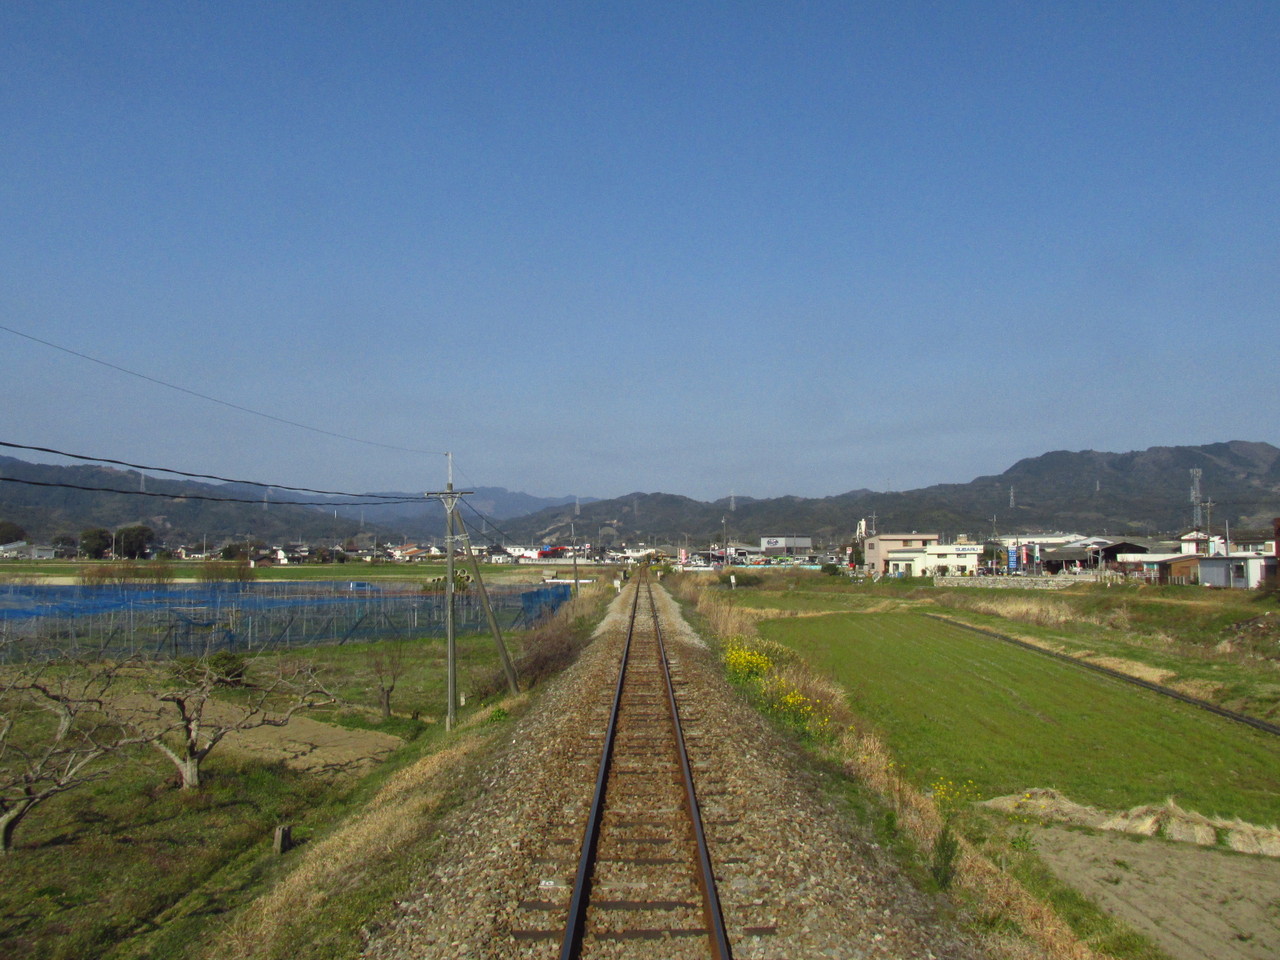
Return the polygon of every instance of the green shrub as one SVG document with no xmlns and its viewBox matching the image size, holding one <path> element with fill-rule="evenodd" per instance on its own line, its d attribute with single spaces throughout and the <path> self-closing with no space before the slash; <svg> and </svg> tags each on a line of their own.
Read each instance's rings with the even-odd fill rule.
<svg viewBox="0 0 1280 960">
<path fill-rule="evenodd" d="M 956 863 L 959 853 L 959 842 L 949 824 L 944 824 L 934 844 L 930 872 L 940 888 L 946 889 L 952 884 L 956 871 Z"/>
</svg>

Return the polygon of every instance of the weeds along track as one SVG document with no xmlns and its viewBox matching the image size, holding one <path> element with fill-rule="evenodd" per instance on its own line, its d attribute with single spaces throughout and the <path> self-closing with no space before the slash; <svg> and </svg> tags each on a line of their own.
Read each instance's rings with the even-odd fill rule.
<svg viewBox="0 0 1280 960">
<path fill-rule="evenodd" d="M 561 877 L 542 880 L 538 897 L 520 902 L 519 909 L 529 923 L 511 931 L 517 940 L 559 941 L 561 960 L 615 955 L 618 943 L 632 942 L 636 955 L 670 956 L 675 940 L 682 956 L 727 960 L 732 957 L 683 732 L 675 678 L 666 654 L 660 621 L 648 580 L 640 579 L 634 588 L 626 639 L 606 722 L 586 731 L 588 743 L 599 746 L 600 758 L 595 786 L 574 869 L 573 846 L 556 836 L 542 861 Z M 574 824 L 565 823 L 565 836 L 571 836 Z"/>
<path fill-rule="evenodd" d="M 492 756 L 470 777 L 474 796 L 435 825 L 440 845 L 411 886 L 365 932 L 364 960 L 552 960 L 559 956 L 678 960 L 714 957 L 691 825 L 661 687 L 642 689 L 662 670 L 652 605 L 656 606 L 729 948 L 735 960 L 788 960 L 823 957 L 883 960 L 929 956 L 976 960 L 984 955 L 937 912 L 935 903 L 908 884 L 886 853 L 838 810 L 811 771 L 796 761 L 794 744 L 778 735 L 725 681 L 715 655 L 689 625 L 659 582 L 650 589 L 634 577 L 577 660 L 541 690 L 529 712 L 502 731 Z M 637 688 L 623 690 L 591 866 L 580 872 L 586 824 L 591 816 L 628 632 L 633 646 L 627 671 Z M 566 937 L 578 873 L 585 873 L 581 937 Z"/>
</svg>

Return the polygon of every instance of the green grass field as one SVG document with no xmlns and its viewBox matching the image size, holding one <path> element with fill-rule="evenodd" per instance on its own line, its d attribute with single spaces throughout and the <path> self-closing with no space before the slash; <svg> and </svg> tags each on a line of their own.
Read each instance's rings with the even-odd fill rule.
<svg viewBox="0 0 1280 960">
<path fill-rule="evenodd" d="M 1280 630 L 1251 630 L 1264 620 L 1280 625 L 1276 598 L 1253 591 L 1210 590 L 1193 586 L 1152 587 L 1081 584 L 1059 591 L 979 588 L 936 588 L 924 580 L 888 580 L 877 583 L 850 583 L 847 579 L 806 572 L 767 573 L 759 586 L 722 591 L 722 598 L 736 607 L 792 613 L 939 610 L 965 622 L 1072 652 L 1088 652 L 1132 661 L 1170 674 L 1166 682 L 1192 683 L 1199 698 L 1275 723 L 1280 721 L 1280 673 L 1275 669 Z"/>
<path fill-rule="evenodd" d="M 1011 794 L 1029 787 L 1055 787 L 1077 801 L 1116 810 L 1173 797 L 1182 805 L 1208 815 L 1233 816 L 1262 824 L 1280 823 L 1280 739 L 1124 683 L 915 614 L 839 614 L 823 617 L 767 621 L 761 624 L 762 635 L 791 647 L 846 688 L 856 712 L 874 722 L 913 781 L 923 786 L 940 777 L 973 781 L 983 797 Z"/>
</svg>

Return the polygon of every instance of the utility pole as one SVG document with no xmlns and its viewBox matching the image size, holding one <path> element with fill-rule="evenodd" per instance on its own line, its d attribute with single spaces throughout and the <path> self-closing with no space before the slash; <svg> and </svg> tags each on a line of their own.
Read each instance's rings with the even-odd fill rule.
<svg viewBox="0 0 1280 960">
<path fill-rule="evenodd" d="M 457 691 L 456 686 L 456 649 L 454 593 L 455 589 L 454 542 L 454 525 L 457 497 L 453 488 L 452 453 L 446 453 L 448 468 L 446 492 L 441 499 L 445 508 L 446 520 L 445 546 L 446 550 L 446 641 L 447 663 L 447 694 L 446 731 L 452 731 L 456 722 Z"/>
<path fill-rule="evenodd" d="M 1193 528 L 1197 533 L 1201 530 L 1202 516 L 1202 498 L 1200 484 L 1202 473 L 1202 468 L 1191 468 L 1190 473 L 1191 480 L 1190 499 L 1193 509 Z"/>
<path fill-rule="evenodd" d="M 1224 522 L 1225 536 L 1225 549 L 1227 584 L 1228 588 L 1234 588 L 1234 579 L 1231 560 L 1231 550 L 1230 527 L 1229 520 Z"/>
<path fill-rule="evenodd" d="M 573 522 L 571 522 L 571 538 L 573 546 L 573 568 L 574 590 L 573 595 L 575 599 L 579 596 L 578 553 L 578 543 Z"/>
<path fill-rule="evenodd" d="M 457 515 L 458 500 L 467 492 L 454 490 L 452 454 L 447 452 L 448 472 L 446 490 L 440 493 L 429 493 L 424 496 L 439 498 L 444 506 L 446 515 L 446 582 L 445 586 L 446 608 L 447 695 L 446 730 L 452 730 L 457 722 L 457 675 L 455 597 L 456 588 L 455 567 L 455 539 L 461 539 L 474 574 L 474 578 L 491 631 L 497 645 L 501 663 L 511 692 L 518 692 L 517 678 L 501 635 L 501 630 L 493 611 L 465 525 Z"/>
</svg>

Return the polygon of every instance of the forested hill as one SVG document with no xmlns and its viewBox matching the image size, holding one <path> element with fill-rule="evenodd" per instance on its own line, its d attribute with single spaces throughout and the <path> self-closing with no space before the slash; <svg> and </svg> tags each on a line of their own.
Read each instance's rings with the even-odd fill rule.
<svg viewBox="0 0 1280 960">
<path fill-rule="evenodd" d="M 134 471 L 92 465 L 62 466 L 30 463 L 9 457 L 0 457 L 0 478 L 15 478 L 49 486 L 0 481 L 0 518 L 22 526 L 30 540 L 48 543 L 54 536 L 67 535 L 77 538 L 84 529 L 98 527 L 113 529 L 138 523 L 149 527 L 168 545 L 199 544 L 204 538 L 212 545 L 226 538 L 252 537 L 269 543 L 300 540 L 329 542 L 357 534 L 361 524 L 311 507 L 271 503 L 263 505 L 264 489 L 256 486 L 161 479 Z M 248 500 L 244 503 L 191 499 L 195 496 Z M 129 494 L 108 493 L 101 490 L 122 490 Z M 276 493 L 276 500 L 295 498 Z"/>
<path fill-rule="evenodd" d="M 444 534 L 444 515 L 440 502 L 423 499 L 419 493 L 378 493 L 403 501 L 347 506 L 351 499 L 264 489 L 257 485 L 212 483 L 144 476 L 137 471 L 97 465 L 62 466 L 32 463 L 0 455 L 0 520 L 18 525 L 31 539 L 46 543 L 59 534 L 77 537 L 84 529 L 142 524 L 154 529 L 159 540 L 173 546 L 248 537 L 268 543 L 292 542 L 328 543 L 372 533 L 389 540 L 437 540 Z M 500 521 L 557 505 L 576 502 L 574 497 L 543 498 L 494 487 L 478 487 L 467 499 L 466 521 L 480 537 L 492 520 Z M 322 506 L 295 506 L 277 502 L 284 500 L 317 501 Z M 196 496 L 247 500 L 243 503 L 198 500 Z M 35 483 L 3 482 L 6 477 Z M 102 490 L 122 490 L 127 494 L 106 493 Z"/>
<path fill-rule="evenodd" d="M 1229 522 L 1234 530 L 1269 529 L 1271 518 L 1280 515 L 1280 449 L 1267 443 L 1236 441 L 1199 446 L 1159 447 L 1124 453 L 1056 451 L 1020 461 L 1003 472 L 968 481 L 894 493 L 859 490 L 824 498 L 723 499 L 709 503 L 674 494 L 638 493 L 610 500 L 550 501 L 489 487 L 467 500 L 488 522 L 469 509 L 464 515 L 475 536 L 529 542 L 568 542 L 571 526 L 580 539 L 595 543 L 640 541 L 695 546 L 728 535 L 749 542 L 768 535 L 801 535 L 833 543 L 848 542 L 861 518 L 873 518 L 880 532 L 914 530 L 985 537 L 993 533 L 1060 530 L 1129 536 L 1184 532 L 1191 524 L 1191 469 L 1201 469 L 1200 487 L 1216 529 Z M 262 505 L 263 488 L 143 477 L 135 471 L 93 466 L 48 466 L 0 456 L 0 475 L 56 484 L 167 494 L 149 497 L 0 482 L 0 519 L 20 525 L 31 538 L 46 541 L 59 534 L 77 536 L 84 528 L 145 524 L 171 544 L 249 535 L 267 542 L 344 540 L 364 529 L 395 538 L 438 539 L 443 529 L 438 504 L 351 508 Z M 196 493 L 220 497 L 243 497 L 256 503 L 223 503 L 190 499 Z"/>
<path fill-rule="evenodd" d="M 942 484 L 911 491 L 888 493 L 859 490 L 824 498 L 789 497 L 755 500 L 739 497 L 732 506 L 728 499 L 707 503 L 672 494 L 635 494 L 580 506 L 576 516 L 572 507 L 545 510 L 502 526 L 515 539 L 546 541 L 568 538 L 570 521 L 580 538 L 598 541 L 629 540 L 693 545 L 719 539 L 726 529 L 731 538 L 749 541 L 772 535 L 802 535 L 836 543 L 850 539 L 860 518 L 874 518 L 879 531 L 915 530 L 983 537 L 999 532 L 1060 530 L 1130 536 L 1183 532 L 1191 525 L 1191 468 L 1200 468 L 1203 499 L 1213 501 L 1212 520 L 1216 527 L 1228 521 L 1234 529 L 1269 529 L 1272 516 L 1280 516 L 1280 449 L 1267 443 L 1234 441 L 1200 446 L 1160 447 L 1124 453 L 1056 451 L 1020 461 L 1002 473 L 979 477 L 967 483 Z"/>
</svg>

